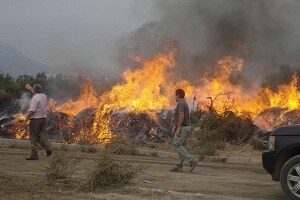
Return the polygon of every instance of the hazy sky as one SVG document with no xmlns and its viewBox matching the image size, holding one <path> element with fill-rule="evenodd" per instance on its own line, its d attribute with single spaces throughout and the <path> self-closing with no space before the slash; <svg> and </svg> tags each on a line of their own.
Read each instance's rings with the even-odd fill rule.
<svg viewBox="0 0 300 200">
<path fill-rule="evenodd" d="M 147 21 L 147 16 L 150 6 L 149 2 L 133 0 L 49 0 L 45 1 L 37 0 L 0 0 L 0 40 L 15 47 L 29 57 L 35 60 L 52 66 L 61 65 L 68 65 L 72 62 L 77 62 L 86 64 L 97 65 L 103 69 L 108 61 L 105 61 L 111 46 L 114 41 L 136 29 Z"/>
<path fill-rule="evenodd" d="M 177 59 L 179 74 L 187 75 L 186 79 L 194 79 L 193 77 L 206 72 L 205 67 L 226 55 L 235 55 L 242 56 L 245 60 L 245 71 L 249 72 L 246 76 L 253 75 L 257 80 L 257 75 L 265 76 L 284 64 L 299 63 L 299 56 L 300 46 L 298 42 L 300 35 L 300 0 L 189 0 L 0 0 L 0 41 L 14 46 L 30 58 L 51 66 L 59 66 L 64 73 L 68 69 L 96 69 L 102 74 L 118 74 L 127 67 L 128 63 L 126 59 L 137 53 L 146 56 L 150 56 L 159 50 L 165 39 L 171 38 L 179 42 L 181 57 Z M 192 73 L 181 73 L 188 71 Z"/>
</svg>

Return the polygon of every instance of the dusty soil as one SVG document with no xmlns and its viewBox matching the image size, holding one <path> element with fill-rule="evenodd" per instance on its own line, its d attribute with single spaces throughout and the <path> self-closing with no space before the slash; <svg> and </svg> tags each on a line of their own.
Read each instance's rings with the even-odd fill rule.
<svg viewBox="0 0 300 200">
<path fill-rule="evenodd" d="M 227 143 L 223 149 L 216 152 L 216 156 L 236 157 L 241 157 L 250 158 L 252 162 L 257 163 L 261 163 L 261 153 L 264 151 L 254 150 L 253 148 L 250 144 L 246 143 L 246 144 L 235 145 L 231 145 Z M 165 142 L 165 143 L 156 144 L 151 143 L 150 146 L 148 143 L 148 147 L 144 146 L 139 149 L 149 150 L 154 152 L 158 150 L 160 150 L 170 152 L 174 152 L 174 148 L 169 142 Z M 188 151 L 192 153 L 196 153 L 197 152 L 193 152 L 193 148 L 188 145 Z"/>
<path fill-rule="evenodd" d="M 186 167 L 184 172 L 180 173 L 175 173 L 169 172 L 169 168 L 175 160 L 154 157 L 132 156 L 115 156 L 116 159 L 136 165 L 140 165 L 144 167 L 144 172 L 137 177 L 130 185 L 122 188 L 114 188 L 103 190 L 99 190 L 93 193 L 86 193 L 75 190 L 79 183 L 85 179 L 86 175 L 86 171 L 92 169 L 94 161 L 97 156 L 97 153 L 70 152 L 70 156 L 82 159 L 81 160 L 74 175 L 70 179 L 66 179 L 55 183 L 51 183 L 46 179 L 45 172 L 45 168 L 48 164 L 50 158 L 46 158 L 44 153 L 41 153 L 40 160 L 36 161 L 30 161 L 24 160 L 28 153 L 28 149 L 0 148 L 0 199 L 81 199 L 158 199 L 254 199 L 271 199 L 283 200 L 287 198 L 282 191 L 279 183 L 272 181 L 270 176 L 264 170 L 260 164 L 241 165 L 220 163 L 200 162 L 195 170 L 191 173 L 187 172 L 188 168 Z"/>
</svg>

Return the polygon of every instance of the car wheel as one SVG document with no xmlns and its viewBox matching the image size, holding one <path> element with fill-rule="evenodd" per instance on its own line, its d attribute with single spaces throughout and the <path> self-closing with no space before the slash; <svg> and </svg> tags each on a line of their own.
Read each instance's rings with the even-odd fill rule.
<svg viewBox="0 0 300 200">
<path fill-rule="evenodd" d="M 292 158 L 287 161 L 281 171 L 281 173 L 280 180 L 283 191 L 287 194 L 290 199 L 295 200 L 299 200 L 300 198 L 300 155 Z"/>
</svg>

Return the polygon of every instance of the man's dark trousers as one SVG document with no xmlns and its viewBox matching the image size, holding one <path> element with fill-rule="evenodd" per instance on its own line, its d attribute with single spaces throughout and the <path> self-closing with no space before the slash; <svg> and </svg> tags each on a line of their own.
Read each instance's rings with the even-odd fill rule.
<svg viewBox="0 0 300 200">
<path fill-rule="evenodd" d="M 29 126 L 30 132 L 29 137 L 31 144 L 31 156 L 38 156 L 38 144 L 40 144 L 42 148 L 48 152 L 49 151 L 51 151 L 49 145 L 45 136 L 46 124 L 46 119 L 44 118 L 40 118 L 38 119 L 30 119 Z"/>
</svg>

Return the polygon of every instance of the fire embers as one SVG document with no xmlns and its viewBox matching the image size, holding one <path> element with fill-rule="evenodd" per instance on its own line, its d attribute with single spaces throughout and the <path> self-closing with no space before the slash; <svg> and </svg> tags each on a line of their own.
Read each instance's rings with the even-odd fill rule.
<svg viewBox="0 0 300 200">
<path fill-rule="evenodd" d="M 29 130 L 28 123 L 26 124 L 24 123 L 25 115 L 13 115 L 15 116 L 6 117 L 1 120 L 0 121 L 0 137 L 8 138 L 23 139 L 28 139 L 29 137 Z M 46 132 L 52 138 L 56 141 L 60 142 L 65 140 L 63 139 L 67 133 L 69 129 L 69 116 L 63 113 L 57 112 L 50 112 L 48 114 Z"/>
<path fill-rule="evenodd" d="M 25 99 L 26 99 L 28 94 L 24 93 L 19 100 L 12 101 L 4 110 L 0 112 L 0 137 L 9 138 L 14 138 L 19 139 L 28 137 L 28 128 L 23 128 L 27 126 L 21 121 L 25 119 L 25 115 L 22 112 L 26 106 Z M 29 102 L 29 100 L 26 101 Z"/>
<path fill-rule="evenodd" d="M 19 139 L 28 138 L 28 128 L 24 125 L 26 124 L 22 123 L 23 116 L 11 116 L 9 117 L 3 117 L 0 121 L 0 137 L 7 138 L 14 138 Z"/>
</svg>

